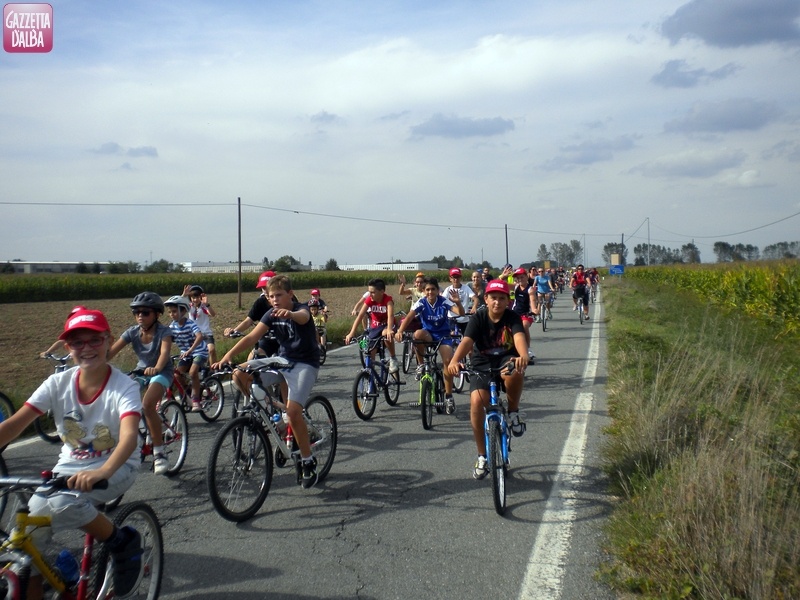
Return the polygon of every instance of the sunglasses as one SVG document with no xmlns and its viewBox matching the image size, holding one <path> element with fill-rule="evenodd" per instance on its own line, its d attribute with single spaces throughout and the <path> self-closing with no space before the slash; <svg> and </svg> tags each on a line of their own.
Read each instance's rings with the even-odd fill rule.
<svg viewBox="0 0 800 600">
<path fill-rule="evenodd" d="M 134 316 L 140 316 L 149 317 L 152 313 L 153 315 L 153 311 L 148 309 L 133 309 L 132 312 Z"/>
<path fill-rule="evenodd" d="M 73 349 L 78 351 L 82 350 L 87 346 L 93 348 L 97 348 L 103 345 L 107 338 L 107 336 L 100 336 L 98 337 L 93 337 L 86 340 L 69 340 L 66 342 L 69 347 Z"/>
</svg>

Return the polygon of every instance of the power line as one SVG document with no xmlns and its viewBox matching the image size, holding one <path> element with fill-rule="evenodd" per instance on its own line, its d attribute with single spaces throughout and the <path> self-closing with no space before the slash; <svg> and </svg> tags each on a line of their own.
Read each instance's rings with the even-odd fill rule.
<svg viewBox="0 0 800 600">
<path fill-rule="evenodd" d="M 713 239 L 731 237 L 748 233 L 769 227 L 776 224 L 798 216 L 800 215 L 800 211 L 766 224 L 755 227 L 745 230 L 733 233 L 709 236 L 689 235 L 682 234 L 670 231 L 661 227 L 655 226 L 664 231 L 671 234 L 688 238 Z"/>
</svg>

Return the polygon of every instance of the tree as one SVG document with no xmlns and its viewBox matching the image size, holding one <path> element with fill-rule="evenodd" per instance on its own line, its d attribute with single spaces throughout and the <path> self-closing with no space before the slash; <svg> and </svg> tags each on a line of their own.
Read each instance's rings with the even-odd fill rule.
<svg viewBox="0 0 800 600">
<path fill-rule="evenodd" d="M 541 262 L 547 261 L 551 259 L 551 254 L 548 250 L 546 245 L 543 242 L 539 247 L 537 255 L 537 260 Z"/>
<path fill-rule="evenodd" d="M 263 257 L 262 262 L 262 269 L 264 270 L 268 270 L 272 269 L 273 265 L 272 265 L 267 257 Z"/>
<path fill-rule="evenodd" d="M 606 265 L 611 265 L 611 254 L 620 254 L 621 264 L 626 265 L 627 261 L 628 249 L 619 242 L 610 242 L 604 245 L 601 257 Z"/>
<path fill-rule="evenodd" d="M 700 252 L 697 246 L 693 243 L 682 245 L 681 250 L 681 254 L 682 262 L 689 264 L 701 263 L 700 256 Z"/>
<path fill-rule="evenodd" d="M 581 262 L 584 252 L 583 247 L 580 241 L 574 239 L 570 241 L 569 246 L 571 254 L 570 259 L 571 264 L 576 264 Z"/>
<path fill-rule="evenodd" d="M 281 272 L 288 272 L 293 271 L 295 266 L 299 264 L 299 261 L 292 256 L 288 255 L 285 255 L 273 262 L 273 270 Z"/>
<path fill-rule="evenodd" d="M 786 241 L 766 246 L 763 250 L 762 254 L 762 258 L 766 260 L 783 259 L 788 259 L 797 258 L 800 253 L 800 241 L 791 242 L 784 242 Z"/>
<path fill-rule="evenodd" d="M 83 274 L 87 274 L 89 273 L 89 269 L 85 263 L 81 262 L 79 262 L 76 267 L 76 273 Z"/>
<path fill-rule="evenodd" d="M 571 250 L 568 245 L 560 242 L 551 243 L 550 252 L 552 256 L 559 265 L 559 266 L 572 265 L 572 261 L 570 260 Z"/>
<path fill-rule="evenodd" d="M 325 270 L 328 271 L 336 271 L 340 270 L 338 264 L 338 263 L 334 258 L 330 258 L 325 265 Z"/>
</svg>

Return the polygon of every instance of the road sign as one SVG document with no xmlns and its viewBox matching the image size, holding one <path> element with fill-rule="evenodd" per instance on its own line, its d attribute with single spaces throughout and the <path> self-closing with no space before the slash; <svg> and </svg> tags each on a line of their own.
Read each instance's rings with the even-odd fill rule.
<svg viewBox="0 0 800 600">
<path fill-rule="evenodd" d="M 624 265 L 612 265 L 610 268 L 609 273 L 612 275 L 620 275 L 624 274 Z"/>
</svg>

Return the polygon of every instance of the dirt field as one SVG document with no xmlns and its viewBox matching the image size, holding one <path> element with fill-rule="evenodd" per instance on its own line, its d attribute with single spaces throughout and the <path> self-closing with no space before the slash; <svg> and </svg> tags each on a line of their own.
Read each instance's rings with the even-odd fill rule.
<svg viewBox="0 0 800 600">
<path fill-rule="evenodd" d="M 90 308 L 102 310 L 109 320 L 113 333 L 116 337 L 126 328 L 135 324 L 128 306 L 130 299 L 116 299 L 85 302 L 41 302 L 22 304 L 0 304 L 0 389 L 18 404 L 24 401 L 53 370 L 53 365 L 50 361 L 38 359 L 38 354 L 46 350 L 63 330 L 63 324 L 70 310 L 77 305 L 84 304 Z M 258 294 L 256 290 L 246 290 L 242 295 L 242 310 L 237 307 L 237 294 L 209 295 L 209 299 L 217 314 L 212 323 L 218 345 L 231 342 L 222 337 L 222 331 L 227 327 L 233 327 L 244 319 Z M 350 318 L 350 310 L 366 289 L 362 287 L 350 288 L 322 289 L 322 297 L 332 310 L 332 319 Z M 122 369 L 131 368 L 136 364 L 132 352 L 127 347 L 113 362 Z M 298 299 L 305 301 L 310 298 L 309 289 L 295 290 Z M 169 323 L 168 317 L 162 317 L 162 322 Z M 331 342 L 341 342 L 331 338 Z"/>
</svg>

